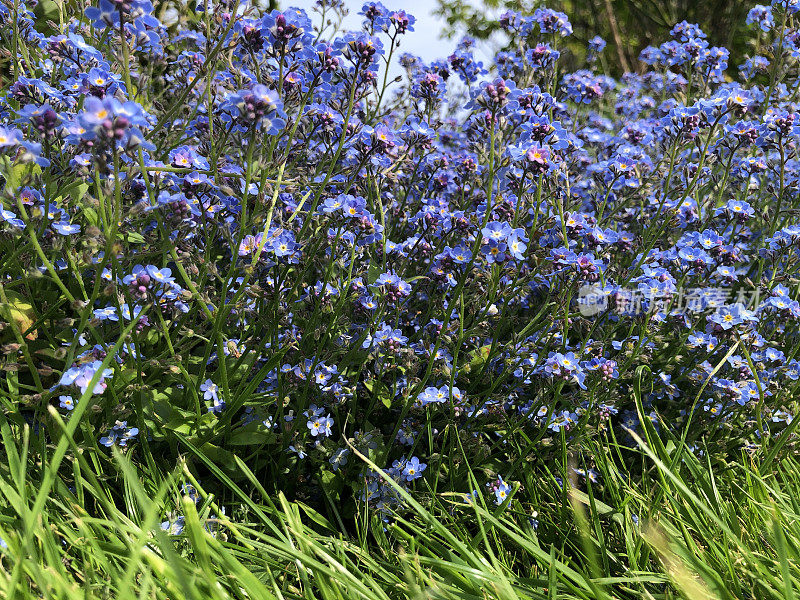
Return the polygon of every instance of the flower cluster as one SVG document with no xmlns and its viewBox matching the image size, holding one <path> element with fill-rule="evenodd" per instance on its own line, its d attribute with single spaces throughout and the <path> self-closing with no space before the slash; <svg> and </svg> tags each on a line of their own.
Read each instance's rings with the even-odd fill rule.
<svg viewBox="0 0 800 600">
<path fill-rule="evenodd" d="M 54 35 L 37 32 L 26 10 L 15 13 L 26 51 L 13 58 L 15 78 L 3 86 L 0 108 L 0 243 L 4 255 L 2 384 L 28 419 L 38 420 L 51 437 L 47 404 L 82 422 L 75 443 L 124 449 L 136 461 L 161 462 L 167 471 L 191 447 L 228 471 L 244 460 L 264 485 L 312 503 L 364 503 L 386 512 L 402 505 L 394 483 L 416 493 L 472 490 L 470 461 L 487 473 L 489 497 L 502 505 L 517 487 L 512 466 L 531 459 L 562 461 L 561 444 L 578 454 L 586 437 L 614 432 L 622 445 L 629 431 L 649 424 L 709 447 L 738 448 L 781 431 L 791 422 L 800 381 L 800 269 L 798 39 L 786 2 L 756 7 L 747 15 L 763 53 L 738 66 L 694 24 L 679 23 L 666 42 L 642 52 L 643 68 L 615 80 L 598 70 L 606 42 L 592 38 L 585 67 L 569 73 L 559 64 L 563 39 L 573 34 L 567 15 L 541 7 L 530 16 L 507 11 L 499 20 L 512 42 L 489 65 L 480 63 L 468 38 L 441 61 L 402 55 L 402 81 L 391 82 L 385 64 L 415 24 L 414 16 L 370 1 L 362 8 L 363 29 L 326 38 L 302 9 L 261 13 L 256 4 L 228 3 L 165 28 L 147 0 L 103 0 Z M 586 311 L 586 286 L 603 301 Z M 692 310 L 684 310 L 683 290 L 694 290 Z M 369 471 L 354 449 L 385 471 Z M 183 522 L 172 518 L 164 528 L 179 533 Z M 13 35 L 4 12 L 3 45 Z M 597 480 L 587 460 L 581 480 Z M 629 307 L 634 291 L 642 306 Z"/>
</svg>

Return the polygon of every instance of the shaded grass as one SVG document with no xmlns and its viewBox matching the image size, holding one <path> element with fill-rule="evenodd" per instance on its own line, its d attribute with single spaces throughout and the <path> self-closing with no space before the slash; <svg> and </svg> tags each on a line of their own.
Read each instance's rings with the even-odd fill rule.
<svg viewBox="0 0 800 600">
<path fill-rule="evenodd" d="M 647 443 L 633 433 L 648 468 L 641 482 L 628 481 L 611 443 L 597 444 L 596 461 L 604 485 L 602 502 L 596 486 L 567 487 L 566 506 L 558 504 L 564 497 L 551 497 L 536 513 L 539 529 L 519 500 L 512 498 L 498 507 L 457 496 L 440 496 L 427 507 L 396 485 L 408 510 L 385 521 L 378 515 L 370 516 L 368 536 L 360 541 L 345 537 L 319 513 L 299 502 L 268 496 L 242 461 L 238 465 L 256 492 L 247 494 L 220 471 L 215 472 L 243 508 L 230 518 L 192 476 L 185 462 L 168 475 L 135 471 L 127 457 L 115 451 L 113 459 L 125 489 L 124 497 L 112 497 L 111 489 L 63 429 L 63 439 L 72 450 L 63 463 L 72 471 L 71 485 L 58 476 L 40 509 L 35 502 L 55 451 L 33 448 L 31 429 L 1 422 L 4 457 L 0 482 L 0 534 L 7 545 L 2 554 L 0 588 L 3 598 L 177 598 L 374 599 L 405 598 L 496 599 L 613 598 L 795 598 L 800 576 L 800 463 L 790 458 L 774 465 L 770 476 L 761 475 L 756 458 L 745 454 L 727 466 L 680 446 L 680 440 L 660 441 L 653 430 L 644 431 Z M 182 536 L 169 535 L 159 524 L 171 506 L 185 517 Z M 539 530 L 559 525 L 565 534 L 560 544 L 549 541 Z M 180 482 L 191 481 L 200 495 L 196 503 L 181 493 Z"/>
</svg>

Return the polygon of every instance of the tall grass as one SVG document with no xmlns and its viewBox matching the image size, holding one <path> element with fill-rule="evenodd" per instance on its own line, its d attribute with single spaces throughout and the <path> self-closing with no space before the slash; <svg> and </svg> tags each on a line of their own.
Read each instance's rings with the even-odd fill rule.
<svg viewBox="0 0 800 600">
<path fill-rule="evenodd" d="M 220 483 L 245 507 L 230 518 L 193 478 L 185 462 L 163 480 L 154 472 L 138 478 L 127 458 L 115 450 L 116 486 L 96 475 L 85 454 L 76 450 L 70 457 L 74 486 L 57 479 L 41 508 L 35 498 L 55 451 L 42 447 L 29 427 L 9 424 L 4 418 L 0 427 L 5 457 L 0 478 L 0 533 L 6 545 L 2 552 L 0 583 L 3 598 L 188 598 L 342 599 L 437 598 L 463 599 L 760 598 L 794 598 L 800 574 L 799 463 L 791 457 L 773 466 L 768 477 L 760 473 L 757 456 L 745 456 L 722 467 L 680 445 L 680 440 L 637 439 L 646 470 L 641 483 L 628 482 L 618 467 L 623 454 L 611 441 L 595 449 L 609 502 L 601 502 L 592 488 L 567 487 L 565 496 L 549 498 L 537 512 L 538 526 L 513 499 L 498 507 L 486 507 L 479 498 L 446 497 L 426 508 L 388 477 L 410 509 L 383 522 L 378 515 L 368 515 L 369 533 L 347 537 L 309 506 L 277 497 L 247 495 L 219 470 Z M 175 536 L 160 527 L 161 517 L 176 501 L 185 518 L 183 533 Z M 548 541 L 545 530 L 554 523 L 566 534 L 559 545 Z M 197 502 L 181 494 L 179 482 L 189 480 L 198 488 Z M 254 477 L 241 461 L 242 477 Z M 125 489 L 124 497 L 114 497 L 112 489 Z M 74 445 L 67 430 L 64 439 Z"/>
</svg>

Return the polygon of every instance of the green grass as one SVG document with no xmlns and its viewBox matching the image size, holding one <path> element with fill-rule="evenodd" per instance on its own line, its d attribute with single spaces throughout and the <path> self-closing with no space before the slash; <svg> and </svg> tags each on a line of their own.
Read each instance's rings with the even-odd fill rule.
<svg viewBox="0 0 800 600">
<path fill-rule="evenodd" d="M 524 507 L 513 497 L 499 508 L 459 497 L 428 497 L 427 507 L 397 487 L 409 510 L 386 522 L 371 514 L 362 530 L 348 537 L 308 506 L 282 497 L 250 496 L 218 470 L 219 480 L 243 508 L 226 518 L 216 498 L 205 493 L 184 463 L 165 479 L 154 473 L 135 473 L 126 456 L 114 452 L 115 482 L 99 474 L 87 453 L 77 452 L 66 430 L 61 441 L 75 452 L 66 454 L 60 470 L 71 467 L 73 477 L 69 486 L 57 477 L 43 501 L 36 501 L 58 448 L 42 448 L 29 428 L 9 424 L 0 421 L 4 455 L 0 485 L 0 535 L 7 543 L 0 570 L 1 598 L 182 598 L 335 599 L 444 598 L 454 599 L 655 598 L 794 598 L 800 577 L 800 463 L 790 457 L 771 466 L 769 476 L 760 474 L 759 457 L 744 455 L 728 464 L 715 464 L 681 446 L 678 439 L 662 444 L 653 430 L 646 431 L 649 443 L 638 440 L 645 476 L 636 484 L 621 476 L 621 451 L 608 441 L 595 449 L 603 490 L 574 487 L 537 507 L 538 530 L 531 525 L 532 507 Z M 170 506 L 179 508 L 186 519 L 183 536 L 169 536 L 159 525 Z M 181 497 L 179 482 L 192 481 L 201 494 L 198 503 Z M 246 465 L 239 463 L 243 477 L 260 489 Z M 556 543 L 546 530 L 564 533 Z M 118 487 L 125 489 L 124 497 L 111 496 Z"/>
</svg>

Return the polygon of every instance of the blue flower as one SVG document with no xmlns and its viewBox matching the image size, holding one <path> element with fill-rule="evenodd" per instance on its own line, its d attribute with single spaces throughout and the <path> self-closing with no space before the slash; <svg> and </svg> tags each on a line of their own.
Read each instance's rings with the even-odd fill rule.
<svg viewBox="0 0 800 600">
<path fill-rule="evenodd" d="M 748 310 L 740 303 L 722 306 L 718 310 L 708 317 L 709 321 L 716 324 L 722 329 L 726 331 L 736 326 L 746 322 L 756 322 L 758 319 L 752 312 Z"/>
<path fill-rule="evenodd" d="M 105 320 L 118 321 L 119 318 L 115 307 L 109 305 L 109 307 L 94 309 L 94 317 L 102 321 Z"/>
<path fill-rule="evenodd" d="M 166 268 L 159 269 L 153 265 L 149 265 L 145 268 L 147 273 L 153 281 L 163 285 L 169 285 L 175 283 L 175 279 L 172 275 L 171 269 L 164 267 Z"/>
<path fill-rule="evenodd" d="M 329 460 L 330 465 L 331 464 L 334 471 L 338 472 L 341 467 L 347 464 L 348 460 L 348 456 L 350 452 L 348 448 L 340 448 L 336 450 Z"/>
<path fill-rule="evenodd" d="M 419 404 L 423 406 L 431 403 L 442 404 L 447 402 L 450 396 L 449 390 L 449 386 L 444 386 L 440 387 L 428 387 L 419 395 L 418 400 Z"/>
<path fill-rule="evenodd" d="M 276 135 L 284 128 L 286 117 L 281 99 L 276 92 L 260 84 L 255 84 L 252 89 L 247 89 L 236 92 L 227 97 L 222 107 L 224 118 L 235 123 L 242 131 L 246 131 L 253 127 L 260 129 L 269 135 Z"/>
<path fill-rule="evenodd" d="M 52 224 L 52 228 L 61 235 L 67 236 L 79 233 L 81 229 L 80 225 L 67 223 L 63 222 L 57 222 Z"/>
<path fill-rule="evenodd" d="M 601 36 L 595 36 L 589 40 L 588 45 L 589 49 L 593 52 L 598 53 L 602 52 L 606 46 L 606 42 Z"/>
<path fill-rule="evenodd" d="M 76 385 L 82 394 L 88 390 L 90 382 L 102 366 L 102 362 L 97 360 L 90 363 L 72 367 L 63 373 L 58 385 L 63 386 Z M 105 379 L 111 377 L 113 373 L 113 369 L 107 368 L 101 372 L 99 379 L 92 390 L 93 394 L 98 395 L 103 393 L 107 386 Z"/>
<path fill-rule="evenodd" d="M 162 530 L 166 532 L 170 535 L 179 536 L 177 535 L 182 535 L 185 527 L 185 516 L 178 516 L 172 521 L 169 520 L 162 522 L 160 526 Z"/>
<path fill-rule="evenodd" d="M 139 432 L 138 428 L 132 427 L 128 427 L 126 421 L 117 421 L 106 436 L 104 436 L 99 439 L 99 443 L 107 447 L 117 445 L 122 447 L 126 447 L 128 442 L 137 436 Z"/>
<path fill-rule="evenodd" d="M 534 13 L 532 19 L 539 24 L 541 34 L 556 33 L 563 37 L 565 37 L 572 34 L 572 27 L 566 14 L 546 8 L 539 8 Z"/>
<path fill-rule="evenodd" d="M 419 459 L 414 456 L 403 464 L 402 473 L 408 483 L 422 477 L 422 473 L 427 467 L 427 463 L 420 463 Z"/>
<path fill-rule="evenodd" d="M 204 383 L 200 385 L 199 390 L 205 393 L 203 395 L 204 400 L 212 402 L 208 410 L 213 413 L 219 413 L 223 411 L 226 405 L 224 399 L 220 397 L 219 392 L 220 392 L 219 388 L 211 379 L 207 379 Z"/>
<path fill-rule="evenodd" d="M 0 149 L 19 146 L 23 141 L 23 136 L 21 130 L 14 128 L 12 129 L 0 126 Z"/>
<path fill-rule="evenodd" d="M 328 415 L 315 415 L 307 421 L 307 426 L 312 436 L 316 437 L 320 436 L 327 437 L 332 434 L 333 419 Z"/>
<path fill-rule="evenodd" d="M 511 485 L 503 481 L 502 477 L 498 476 L 497 481 L 490 485 L 495 497 L 495 503 L 499 505 L 503 504 L 508 498 L 512 490 Z"/>
</svg>

